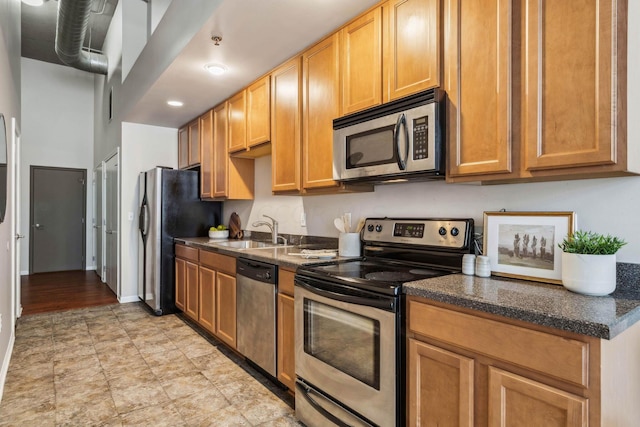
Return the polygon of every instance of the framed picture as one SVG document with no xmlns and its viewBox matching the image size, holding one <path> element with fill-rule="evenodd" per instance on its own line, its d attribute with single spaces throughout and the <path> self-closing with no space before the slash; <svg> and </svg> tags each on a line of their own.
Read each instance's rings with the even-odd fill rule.
<svg viewBox="0 0 640 427">
<path fill-rule="evenodd" d="M 576 216 L 574 212 L 501 212 L 484 212 L 484 254 L 490 257 L 492 274 L 499 276 L 511 277 L 557 284 L 561 284 L 561 251 L 558 245 L 567 235 L 573 233 L 576 226 Z"/>
</svg>

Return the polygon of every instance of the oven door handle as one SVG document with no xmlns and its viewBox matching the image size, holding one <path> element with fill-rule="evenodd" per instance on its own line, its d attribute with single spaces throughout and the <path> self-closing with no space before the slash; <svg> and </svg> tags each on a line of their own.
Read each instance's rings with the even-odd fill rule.
<svg viewBox="0 0 640 427">
<path fill-rule="evenodd" d="M 296 280 L 295 284 L 313 293 L 333 300 L 364 306 L 395 312 L 396 310 L 396 304 L 394 298 L 385 299 L 369 298 L 361 296 L 347 295 L 315 287 L 308 283 L 302 281 Z"/>
<path fill-rule="evenodd" d="M 311 396 L 312 389 L 302 384 L 298 383 L 298 390 L 302 391 L 302 395 L 309 404 L 324 417 L 340 427 L 352 427 L 347 424 L 331 413 L 322 407 L 319 403 L 314 400 Z"/>
<path fill-rule="evenodd" d="M 400 170 L 406 170 L 406 163 L 408 158 L 409 152 L 409 138 L 406 117 L 403 112 L 398 118 L 395 126 L 393 135 L 396 146 L 397 159 L 397 163 Z M 403 157 L 402 155 L 400 145 L 400 128 L 404 126 L 405 144 L 405 152 Z"/>
</svg>

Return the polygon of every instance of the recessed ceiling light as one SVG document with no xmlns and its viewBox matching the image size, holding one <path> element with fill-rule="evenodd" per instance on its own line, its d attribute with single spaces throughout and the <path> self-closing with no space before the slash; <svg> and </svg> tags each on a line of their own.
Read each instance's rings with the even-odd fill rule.
<svg viewBox="0 0 640 427">
<path fill-rule="evenodd" d="M 224 74 L 227 70 L 228 69 L 224 66 L 220 64 L 206 64 L 205 69 L 210 73 L 217 76 Z"/>
<path fill-rule="evenodd" d="M 171 100 L 167 101 L 167 104 L 173 107 L 180 107 L 184 105 L 183 102 L 175 100 Z"/>
<path fill-rule="evenodd" d="M 41 6 L 44 4 L 45 0 L 22 0 L 22 3 L 26 4 L 30 6 Z"/>
</svg>

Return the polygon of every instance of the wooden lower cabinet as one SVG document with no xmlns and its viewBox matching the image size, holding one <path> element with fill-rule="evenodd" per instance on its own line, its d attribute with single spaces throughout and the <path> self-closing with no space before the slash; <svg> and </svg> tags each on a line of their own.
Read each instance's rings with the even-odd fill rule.
<svg viewBox="0 0 640 427">
<path fill-rule="evenodd" d="M 293 392 L 295 389 L 295 346 L 294 323 L 294 280 L 295 272 L 280 269 L 278 281 L 277 316 L 277 378 Z"/>
<path fill-rule="evenodd" d="M 215 333 L 216 329 L 216 275 L 216 271 L 200 265 L 199 270 L 199 324 L 210 332 Z"/>
<path fill-rule="evenodd" d="M 218 271 L 216 281 L 216 334 L 220 339 L 233 348 L 236 349 L 236 278 L 232 276 Z"/>
<path fill-rule="evenodd" d="M 534 426 L 557 427 L 600 427 L 637 425 L 640 418 L 640 385 L 629 378 L 638 378 L 640 374 L 640 322 L 610 340 L 581 335 L 410 296 L 407 300 L 407 418 L 409 426 L 494 426 L 523 427 Z"/>
<path fill-rule="evenodd" d="M 587 399 L 515 374 L 489 366 L 488 371 L 489 382 L 488 397 L 488 417 L 490 426 L 550 426 L 556 426 L 579 427 L 588 425 L 588 403 Z"/>
<path fill-rule="evenodd" d="M 175 283 L 176 287 L 175 294 L 175 305 L 179 310 L 184 311 L 186 304 L 186 261 L 182 259 L 176 258 L 175 263 Z"/>
<path fill-rule="evenodd" d="M 474 360 L 410 338 L 409 343 L 409 400 L 411 405 L 409 409 L 409 425 L 416 426 L 422 425 L 445 426 L 473 426 L 473 414 Z"/>
<path fill-rule="evenodd" d="M 184 313 L 197 322 L 199 319 L 199 289 L 198 284 L 199 268 L 197 264 L 189 261 L 185 263 L 186 280 L 185 285 L 186 301 Z"/>
</svg>

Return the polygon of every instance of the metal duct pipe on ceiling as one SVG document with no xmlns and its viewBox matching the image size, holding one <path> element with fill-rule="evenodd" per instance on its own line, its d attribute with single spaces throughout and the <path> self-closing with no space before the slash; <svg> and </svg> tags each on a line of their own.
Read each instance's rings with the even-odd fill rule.
<svg viewBox="0 0 640 427">
<path fill-rule="evenodd" d="M 90 52 L 83 51 L 82 46 L 85 37 L 91 9 L 92 0 L 59 0 L 56 31 L 55 48 L 57 54 L 61 61 L 68 65 L 81 70 L 106 75 L 108 72 L 108 60 L 106 55 Z"/>
</svg>

